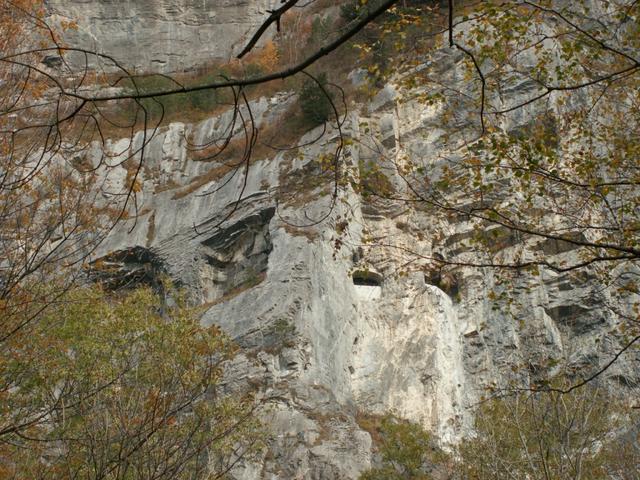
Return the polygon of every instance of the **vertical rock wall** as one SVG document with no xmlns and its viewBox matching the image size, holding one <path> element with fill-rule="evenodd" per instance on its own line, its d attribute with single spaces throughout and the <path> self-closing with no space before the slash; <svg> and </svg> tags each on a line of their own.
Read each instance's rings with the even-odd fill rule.
<svg viewBox="0 0 640 480">
<path fill-rule="evenodd" d="M 128 68 L 138 73 L 155 72 L 171 72 L 188 70 L 198 65 L 214 61 L 227 60 L 241 48 L 242 44 L 264 18 L 267 10 L 277 4 L 277 0 L 109 0 L 102 1 L 83 0 L 49 0 L 47 4 L 50 21 L 64 20 L 77 22 L 78 29 L 65 32 L 65 40 L 69 45 L 97 51 L 112 56 Z"/>
<path fill-rule="evenodd" d="M 201 145 L 221 135 L 229 117 L 228 113 L 197 124 L 175 123 L 159 132 L 147 147 L 138 203 L 139 217 L 124 222 L 101 246 L 95 257 L 122 263 L 122 271 L 144 280 L 158 267 L 191 292 L 193 298 L 208 307 L 202 322 L 221 325 L 244 348 L 227 373 L 229 392 L 252 384 L 270 404 L 269 422 L 274 431 L 270 453 L 257 463 L 240 466 L 234 476 L 247 479 L 354 479 L 372 463 L 372 438 L 356 422 L 360 415 L 393 413 L 431 429 L 442 443 L 454 442 L 469 429 L 469 408 L 491 387 L 534 379 L 543 359 L 564 359 L 577 366 L 599 366 L 621 345 L 610 305 L 626 306 L 616 295 L 603 290 L 594 276 L 577 277 L 544 270 L 538 278 L 515 277 L 511 286 L 512 305 L 497 305 L 489 298 L 496 285 L 494 272 L 460 267 L 449 281 L 414 265 L 416 253 L 427 257 L 439 252 L 453 259 L 465 250 L 464 241 L 471 233 L 463 218 L 444 223 L 418 207 L 366 200 L 347 188 L 326 222 L 298 230 L 291 225 L 321 217 L 330 207 L 330 198 L 315 187 L 303 187 L 293 199 L 281 200 L 287 182 L 321 174 L 315 158 L 333 150 L 337 133 L 331 130 L 318 141 L 303 148 L 300 157 L 278 152 L 255 160 L 245 181 L 241 175 L 223 174 L 187 194 L 190 185 L 218 165 L 194 160 L 186 139 Z M 51 0 L 53 14 L 82 19 L 74 42 L 91 42 L 143 70 L 151 65 L 167 72 L 230 53 L 260 17 L 264 5 L 257 2 L 165 1 L 93 2 Z M 393 86 L 388 85 L 368 104 L 355 107 L 343 132 L 355 140 L 344 155 L 345 168 L 355 168 L 361 160 L 393 165 L 406 158 L 434 172 L 438 155 L 447 151 L 446 133 L 463 136 L 471 122 L 465 119 L 456 132 L 444 132 L 438 109 L 409 99 L 399 103 Z M 278 124 L 296 97 L 287 94 L 251 102 L 257 124 Z M 436 59 L 445 83 L 455 76 L 460 54 L 446 49 Z M 128 173 L 121 166 L 100 171 L 111 192 L 123 187 Z M 639 381 L 631 362 L 621 361 L 609 374 L 621 384 Z M 114 152 L 128 149 L 127 139 L 108 144 Z M 546 245 L 551 255 L 572 255 L 553 245 Z M 319 135 L 316 130 L 299 141 L 303 144 Z M 524 113 L 515 123 L 529 121 Z M 403 182 L 391 178 L 400 191 Z M 365 236 L 374 241 L 363 246 Z M 140 133 L 131 144 L 140 144 Z"/>
<path fill-rule="evenodd" d="M 203 143 L 217 136 L 225 124 L 225 114 L 194 125 L 175 123 L 160 131 L 147 147 L 147 163 L 140 180 L 143 187 L 138 199 L 139 217 L 122 223 L 94 256 L 122 262 L 124 274 L 144 279 L 159 266 L 208 308 L 202 319 L 205 324 L 218 324 L 244 348 L 227 373 L 229 391 L 253 385 L 270 406 L 269 423 L 274 432 L 270 453 L 260 462 L 239 467 L 236 478 L 303 479 L 354 479 L 372 463 L 372 438 L 356 422 L 361 415 L 393 413 L 431 429 L 444 446 L 469 431 L 470 409 L 489 388 L 532 381 L 548 359 L 563 360 L 577 367 L 595 368 L 608 360 L 620 346 L 612 305 L 625 309 L 624 301 L 602 288 L 596 277 L 554 273 L 543 269 L 540 277 L 515 276 L 509 288 L 513 302 L 507 306 L 490 299 L 496 284 L 494 271 L 460 267 L 448 281 L 413 265 L 417 254 L 429 256 L 437 250 L 456 259 L 468 234 L 463 220 L 444 225 L 422 210 L 364 199 L 346 190 L 326 222 L 297 230 L 290 225 L 321 217 L 330 207 L 330 197 L 311 187 L 282 202 L 282 189 L 288 181 L 320 174 L 314 159 L 333 148 L 337 133 L 331 131 L 318 142 L 304 148 L 300 157 L 278 152 L 251 165 L 242 198 L 237 197 L 245 181 L 241 175 L 226 174 L 185 195 L 179 192 L 217 165 L 193 160 L 186 139 Z M 355 165 L 379 151 L 381 163 L 406 150 L 418 161 L 442 147 L 430 126 L 438 121 L 438 111 L 425 109 L 414 115 L 420 105 L 409 102 L 397 109 L 392 88 L 387 88 L 360 115 L 353 112 L 343 132 L 356 140 L 345 154 L 345 165 Z M 296 97 L 285 93 L 276 98 L 251 102 L 258 124 L 278 122 Z M 623 359 L 606 375 L 622 385 L 639 381 L 632 359 Z M 120 166 L 104 171 L 111 192 L 124 185 L 126 172 Z M 335 242 L 344 218 L 349 220 L 338 249 Z M 114 151 L 126 150 L 125 139 L 110 145 Z M 549 244 L 550 254 L 572 255 Z M 311 131 L 299 143 L 317 137 L 318 131 Z M 367 235 L 374 241 L 366 246 L 362 241 Z"/>
</svg>

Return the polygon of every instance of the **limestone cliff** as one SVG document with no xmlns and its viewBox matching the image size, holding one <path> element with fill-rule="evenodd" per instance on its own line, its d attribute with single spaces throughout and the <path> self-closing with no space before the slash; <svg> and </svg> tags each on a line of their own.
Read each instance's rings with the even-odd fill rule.
<svg viewBox="0 0 640 480">
<path fill-rule="evenodd" d="M 302 159 L 278 153 L 253 165 L 238 208 L 220 227 L 215 226 L 234 209 L 244 180 L 241 176 L 220 178 L 183 197 L 179 188 L 162 191 L 162 184 L 185 184 L 210 169 L 210 165 L 192 160 L 184 139 L 216 138 L 220 117 L 192 125 L 175 123 L 152 139 L 140 202 L 141 216 L 124 224 L 102 247 L 95 257 L 111 255 L 125 273 L 149 264 L 168 273 L 202 302 L 210 304 L 202 322 L 219 324 L 246 349 L 229 370 L 230 389 L 259 384 L 262 395 L 271 399 L 270 425 L 275 433 L 271 454 L 259 465 L 246 465 L 236 473 L 239 478 L 321 479 L 354 478 L 372 462 L 371 438 L 356 422 L 357 414 L 392 412 L 430 428 L 443 443 L 454 441 L 469 428 L 469 409 L 490 386 L 504 386 L 511 380 L 528 381 L 545 358 L 567 359 L 577 366 L 597 366 L 607 361 L 620 345 L 610 304 L 618 301 L 593 278 L 560 275 L 547 270 L 534 279 L 525 275 L 513 279 L 514 304 L 508 310 L 496 310 L 489 294 L 494 287 L 494 272 L 460 267 L 456 273 L 458 294 L 446 293 L 420 270 L 397 275 L 412 258 L 403 248 L 429 255 L 444 231 L 449 253 L 456 251 L 464 237 L 464 224 L 437 225 L 419 209 L 380 210 L 348 191 L 327 222 L 296 231 L 288 223 L 318 217 L 329 208 L 329 197 L 312 194 L 303 202 L 278 203 L 283 177 L 314 175 L 314 157 L 330 147 L 336 132 L 306 149 Z M 397 149 L 393 131 L 384 132 L 391 116 L 398 132 L 420 152 L 438 143 L 424 145 L 413 115 L 406 116 L 390 100 L 373 111 L 352 112 L 348 135 L 365 137 L 359 126 L 364 118 L 380 132 L 377 142 L 388 144 L 387 154 Z M 294 97 L 287 93 L 274 99 L 255 101 L 252 106 L 261 122 L 275 122 Z M 623 360 L 606 374 L 622 384 L 638 382 L 638 372 Z M 335 248 L 336 225 L 342 217 L 350 220 L 341 249 Z M 375 232 L 376 239 L 388 245 L 385 249 L 361 247 L 364 231 Z M 364 142 L 351 147 L 346 158 L 352 163 L 371 152 Z M 437 119 L 425 114 L 420 121 L 423 128 Z"/>
<path fill-rule="evenodd" d="M 138 73 L 155 72 L 171 72 L 188 70 L 200 64 L 229 59 L 236 48 L 240 47 L 264 17 L 267 10 L 278 2 L 274 0 L 123 0 L 96 1 L 92 0 L 51 0 L 47 2 L 50 21 L 65 20 L 77 22 L 78 30 L 66 32 L 65 40 L 71 45 L 97 51 L 111 56 Z"/>
<path fill-rule="evenodd" d="M 164 271 L 208 308 L 201 321 L 221 325 L 245 349 L 228 369 L 228 390 L 256 384 L 271 406 L 270 424 L 274 432 L 270 453 L 257 463 L 243 465 L 233 473 L 237 479 L 354 479 L 372 463 L 372 438 L 355 420 L 362 413 L 382 414 L 390 411 L 430 428 L 445 445 L 469 430 L 469 409 L 489 387 L 533 379 L 542 358 L 564 359 L 575 365 L 602 365 L 620 346 L 610 305 L 626 306 L 588 273 L 578 276 L 543 270 L 538 277 L 516 276 L 511 279 L 512 304 L 496 309 L 489 293 L 496 287 L 494 271 L 459 267 L 448 287 L 419 268 L 408 268 L 417 253 L 429 256 L 437 251 L 452 259 L 464 252 L 469 230 L 463 219 L 440 222 L 418 207 L 365 200 L 346 187 L 335 207 L 321 189 L 306 185 L 295 197 L 284 197 L 290 182 L 321 174 L 316 158 L 332 148 L 338 133 L 333 129 L 295 156 L 276 150 L 253 163 L 246 176 L 224 173 L 193 189 L 187 186 L 216 166 L 194 159 L 191 146 L 218 139 L 228 124 L 229 112 L 198 123 L 174 123 L 163 129 L 148 144 L 136 219 L 127 220 L 104 242 L 94 258 L 107 258 L 137 281 L 152 281 L 153 271 Z M 117 2 L 51 1 L 58 15 L 86 18 L 77 35 L 90 35 L 105 49 L 139 67 L 182 68 L 216 55 L 226 56 L 260 17 L 263 5 L 256 2 L 126 2 L 127 9 Z M 370 103 L 353 106 L 343 133 L 354 140 L 343 155 L 346 168 L 355 167 L 361 159 L 409 159 L 426 163 L 448 149 L 437 108 L 427 108 L 417 99 L 406 98 L 400 103 L 393 85 L 386 85 Z M 251 108 L 259 125 L 278 124 L 296 96 L 286 92 L 252 101 Z M 606 374 L 621 384 L 639 382 L 639 373 L 629 361 L 621 361 Z M 455 77 L 461 53 L 445 47 L 436 58 L 442 75 Z M 124 185 L 126 170 L 118 167 L 102 171 L 112 188 Z M 141 132 L 132 140 L 114 141 L 107 146 L 114 152 L 126 151 L 141 141 Z M 330 217 L 319 225 L 297 229 L 290 225 L 318 218 L 330 210 Z M 572 255 L 558 245 L 544 244 L 550 255 Z M 299 140 L 302 145 L 319 135 L 316 129 Z M 514 120 L 513 128 L 530 120 L 524 117 Z M 363 237 L 373 237 L 372 244 L 364 245 Z M 473 125 L 460 124 L 460 132 Z"/>
</svg>

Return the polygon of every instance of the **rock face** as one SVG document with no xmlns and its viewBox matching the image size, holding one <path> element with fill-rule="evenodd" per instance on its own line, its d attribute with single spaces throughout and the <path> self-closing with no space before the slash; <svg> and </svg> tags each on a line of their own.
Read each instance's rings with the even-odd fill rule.
<svg viewBox="0 0 640 480">
<path fill-rule="evenodd" d="M 337 133 L 332 131 L 297 157 L 278 151 L 252 165 L 247 176 L 226 174 L 185 195 L 184 187 L 218 165 L 194 160 L 188 142 L 202 143 L 219 136 L 226 114 L 192 125 L 174 123 L 157 134 L 147 148 L 147 168 L 143 171 L 138 218 L 123 223 L 105 242 L 95 257 L 118 264 L 125 278 L 149 279 L 149 273 L 160 270 L 188 289 L 196 300 L 209 306 L 201 321 L 219 325 L 239 342 L 244 351 L 228 369 L 229 390 L 255 384 L 270 404 L 269 425 L 275 431 L 270 453 L 260 462 L 239 466 L 234 475 L 240 479 L 354 479 L 372 463 L 372 438 L 356 422 L 361 414 L 393 413 L 428 427 L 443 444 L 454 442 L 470 429 L 469 409 L 489 387 L 532 381 L 545 359 L 563 359 L 575 366 L 594 368 L 605 363 L 620 345 L 611 305 L 625 306 L 615 295 L 602 289 L 596 277 L 561 275 L 545 270 L 537 277 L 522 275 L 511 278 L 512 305 L 496 310 L 490 292 L 496 288 L 494 272 L 461 267 L 450 277 L 417 269 L 398 275 L 415 257 L 404 249 L 430 256 L 436 247 L 451 258 L 464 251 L 465 225 L 462 221 L 442 225 L 420 210 L 370 202 L 347 189 L 325 223 L 298 229 L 290 226 L 320 217 L 330 209 L 330 199 L 314 186 L 283 201 L 282 190 L 293 180 L 321 174 L 313 159 L 333 146 Z M 344 160 L 350 166 L 370 157 L 372 151 L 383 152 L 380 162 L 401 150 L 397 140 L 402 136 L 405 148 L 417 156 L 441 147 L 437 141 L 428 140 L 420 133 L 437 121 L 437 111 L 423 111 L 417 122 L 414 113 L 420 106 L 410 102 L 398 109 L 390 86 L 368 107 L 352 113 L 344 132 L 360 140 L 349 147 Z M 252 108 L 259 124 L 277 122 L 296 98 L 285 93 L 276 98 L 253 101 Z M 606 374 L 622 385 L 640 380 L 630 361 L 622 361 Z M 126 173 L 115 168 L 108 171 L 110 189 L 123 184 Z M 364 235 L 371 235 L 387 248 L 362 248 Z M 544 245 L 550 254 L 571 255 L 559 245 Z M 124 141 L 112 143 L 113 151 L 122 151 Z M 315 130 L 300 141 L 317 137 Z"/>
<path fill-rule="evenodd" d="M 94 258 L 112 267 L 104 281 L 152 282 L 152 272 L 166 272 L 202 303 L 211 305 L 201 320 L 206 324 L 218 324 L 238 341 L 245 351 L 229 368 L 230 389 L 246 384 L 260 385 L 261 395 L 271 400 L 270 425 L 276 433 L 271 455 L 259 466 L 246 465 L 237 471 L 238 478 L 355 478 L 372 463 L 372 437 L 355 422 L 359 414 L 384 414 L 390 411 L 432 429 L 443 442 L 455 441 L 466 426 L 463 328 L 456 305 L 442 290 L 425 282 L 424 274 L 416 272 L 401 278 L 394 273 L 398 261 L 383 254 L 367 257 L 358 246 L 364 229 L 395 230 L 399 219 L 364 213 L 360 197 L 350 192 L 326 223 L 296 230 L 288 224 L 321 216 L 329 207 L 329 197 L 319 195 L 302 206 L 294 201 L 278 203 L 279 184 L 286 178 L 316 174 L 313 158 L 333 145 L 335 132 L 306 148 L 302 159 L 292 159 L 283 152 L 252 165 L 240 203 L 237 196 L 245 179 L 229 174 L 183 197 L 180 187 L 162 191 L 161 185 L 189 183 L 213 166 L 192 160 L 184 138 L 204 140 L 215 137 L 223 118 L 216 118 L 194 125 L 173 124 L 159 133 L 148 146 L 148 166 L 141 180 L 144 185 L 139 200 L 140 217 L 126 221 L 101 246 Z M 263 122 L 277 121 L 294 97 L 286 94 L 274 101 L 259 100 L 252 105 L 256 118 Z M 350 216 L 348 246 L 335 250 L 333 225 Z M 111 189 L 123 184 L 126 174 L 115 167 L 105 172 Z M 349 154 L 356 163 L 361 150 L 353 146 Z M 123 151 L 122 141 L 111 144 L 114 151 Z M 352 128 L 358 129 L 358 117 L 351 118 Z"/>
<path fill-rule="evenodd" d="M 187 70 L 197 65 L 217 60 L 227 60 L 237 51 L 263 18 L 267 10 L 277 4 L 276 0 L 112 0 L 103 1 L 82 0 L 51 0 L 47 2 L 50 20 L 68 20 L 77 22 L 78 30 L 66 32 L 65 39 L 70 45 L 96 51 L 112 56 L 128 68 L 139 73 L 148 72 L 170 72 Z M 108 69 L 112 67 L 105 62 Z"/>
<path fill-rule="evenodd" d="M 466 251 L 464 241 L 471 233 L 463 218 L 441 223 L 419 208 L 371 201 L 346 188 L 335 206 L 321 188 L 304 181 L 323 174 L 315 158 L 332 150 L 338 133 L 330 129 L 319 141 L 303 147 L 299 156 L 276 150 L 253 162 L 246 176 L 234 172 L 209 175 L 219 164 L 194 160 L 193 146 L 219 139 L 230 119 L 229 112 L 196 124 L 174 123 L 160 131 L 149 143 L 138 198 L 138 217 L 123 222 L 94 255 L 112 264 L 120 277 L 153 284 L 157 271 L 168 273 L 178 284 L 187 287 L 196 301 L 209 306 L 201 321 L 220 325 L 244 348 L 227 372 L 229 391 L 255 384 L 270 405 L 269 423 L 274 432 L 269 454 L 260 460 L 239 466 L 233 473 L 237 479 L 354 479 L 372 463 L 372 438 L 357 422 L 359 415 L 393 413 L 429 428 L 443 444 L 454 442 L 470 429 L 469 409 L 489 387 L 501 387 L 514 380 L 525 383 L 534 381 L 545 359 L 563 360 L 574 366 L 595 368 L 606 363 L 620 347 L 613 305 L 624 311 L 626 304 L 588 272 L 578 276 L 542 269 L 540 276 L 515 275 L 511 278 L 509 306 L 491 300 L 492 291 L 500 288 L 493 271 L 462 267 L 446 273 L 410 267 L 416 254 L 430 256 L 437 253 L 453 260 Z M 260 15 L 257 2 L 127 2 L 73 2 L 50 1 L 52 8 L 71 17 L 82 8 L 91 28 L 81 26 L 80 35 L 93 35 L 96 43 L 113 36 L 104 46 L 115 54 L 129 53 L 131 42 L 141 41 L 129 61 L 169 70 L 183 65 L 178 52 L 203 47 L 188 60 L 193 63 L 234 47 Z M 345 168 L 354 168 L 362 161 L 386 162 L 407 157 L 433 168 L 429 160 L 447 149 L 438 110 L 409 99 L 400 103 L 392 85 L 386 86 L 371 103 L 353 109 L 343 129 L 354 140 L 343 156 Z M 288 92 L 275 97 L 251 102 L 257 125 L 278 123 L 296 97 Z M 630 359 L 622 359 L 606 375 L 622 385 L 640 382 L 640 375 Z M 101 171 L 111 192 L 123 187 L 128 173 L 120 166 Z M 437 60 L 443 72 L 454 76 L 461 54 L 445 48 Z M 141 143 L 140 133 L 130 142 L 124 139 L 106 146 L 116 153 Z M 549 255 L 573 255 L 563 246 L 545 242 Z M 310 224 L 328 212 L 328 219 L 318 224 L 298 229 L 293 225 Z M 299 141 L 302 146 L 319 135 L 314 130 Z M 302 185 L 293 196 L 285 195 L 292 184 Z M 372 246 L 364 246 L 364 237 L 373 237 Z M 514 128 L 529 119 L 514 119 Z M 506 239 L 507 249 L 519 239 Z M 210 42 L 225 37 L 223 45 Z"/>
</svg>

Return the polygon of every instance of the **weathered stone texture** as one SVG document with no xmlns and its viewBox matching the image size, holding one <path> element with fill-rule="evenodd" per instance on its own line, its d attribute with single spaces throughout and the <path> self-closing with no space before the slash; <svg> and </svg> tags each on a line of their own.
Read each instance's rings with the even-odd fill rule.
<svg viewBox="0 0 640 480">
<path fill-rule="evenodd" d="M 86 0 L 49 0 L 47 4 L 51 20 L 66 20 L 77 21 L 78 31 L 66 31 L 65 40 L 70 45 L 96 51 L 112 56 L 128 68 L 139 73 L 146 72 L 167 72 L 188 70 L 197 65 L 213 61 L 227 60 L 242 48 L 242 43 L 248 39 L 265 15 L 267 10 L 277 4 L 277 0 L 108 0 L 104 1 Z"/>
<path fill-rule="evenodd" d="M 243 479 L 356 479 L 372 462 L 372 439 L 355 421 L 359 413 L 383 414 L 390 411 L 433 430 L 443 443 L 454 441 L 470 429 L 469 409 L 489 387 L 502 387 L 515 380 L 524 383 L 535 381 L 547 359 L 567 360 L 571 366 L 593 368 L 603 365 L 620 346 L 612 304 L 623 310 L 628 306 L 591 275 L 558 274 L 543 268 L 539 276 L 514 275 L 509 284 L 512 305 L 496 304 L 489 293 L 506 287 L 497 284 L 494 271 L 461 267 L 451 274 L 408 269 L 414 259 L 407 249 L 428 257 L 436 253 L 455 259 L 469 253 L 463 242 L 471 235 L 464 219 L 444 223 L 420 208 L 365 200 L 346 190 L 327 221 L 298 231 L 284 220 L 297 224 L 321 216 L 329 207 L 331 198 L 316 191 L 299 193 L 300 200 L 278 201 L 282 182 L 315 173 L 314 157 L 330 151 L 337 134 L 332 129 L 318 142 L 304 148 L 301 158 L 278 151 L 253 163 L 247 176 L 226 174 L 183 196 L 165 186 L 186 185 L 216 165 L 192 160 L 185 138 L 199 145 L 221 135 L 230 117 L 229 112 L 196 124 L 174 123 L 160 131 L 147 147 L 147 163 L 140 177 L 143 187 L 138 199 L 140 218 L 124 222 L 101 246 L 95 257 L 111 258 L 125 274 L 145 280 L 153 269 L 140 264 L 148 257 L 208 308 L 201 321 L 220 325 L 244 348 L 227 373 L 229 391 L 258 384 L 262 397 L 270 399 L 269 423 L 274 432 L 270 453 L 260 462 L 240 466 L 234 474 Z M 54 11 L 82 19 L 79 36 L 91 37 L 106 50 L 143 69 L 154 65 L 167 71 L 228 54 L 257 22 L 266 5 L 258 2 L 168 1 L 109 2 L 56 0 L 49 3 Z M 343 130 L 357 141 L 347 148 L 344 160 L 347 166 L 362 160 L 388 161 L 403 155 L 436 173 L 439 155 L 474 127 L 473 113 L 464 116 L 454 132 L 444 132 L 438 109 L 410 100 L 399 103 L 397 90 L 389 84 L 368 105 L 355 106 Z M 251 102 L 258 125 L 277 123 L 296 96 L 287 93 Z M 434 60 L 446 83 L 462 76 L 455 72 L 462 54 L 445 48 Z M 606 374 L 621 384 L 639 382 L 639 372 L 625 358 Z M 111 190 L 122 187 L 127 174 L 122 167 L 100 170 Z M 539 244 L 549 255 L 573 255 L 565 245 Z M 362 247 L 364 233 L 370 234 L 387 249 Z M 336 225 L 346 218 L 341 248 L 335 249 Z M 526 112 L 510 119 L 513 129 L 529 121 Z M 107 145 L 115 152 L 127 148 L 127 139 Z M 366 281 L 351 274 L 369 270 L 377 273 Z M 505 236 L 505 249 L 518 244 L 520 238 Z M 316 130 L 300 140 L 301 145 L 318 135 Z M 524 95 L 528 85 L 522 85 L 511 94 Z M 403 188 L 399 178 L 390 178 L 396 188 Z"/>
</svg>

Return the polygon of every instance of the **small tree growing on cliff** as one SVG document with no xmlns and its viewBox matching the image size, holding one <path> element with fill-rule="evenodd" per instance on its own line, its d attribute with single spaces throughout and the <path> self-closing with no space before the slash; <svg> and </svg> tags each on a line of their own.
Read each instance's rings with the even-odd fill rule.
<svg viewBox="0 0 640 480">
<path fill-rule="evenodd" d="M 364 472 L 360 475 L 359 480 L 427 480 L 434 477 L 427 471 L 435 466 L 443 467 L 448 461 L 447 455 L 436 447 L 430 434 L 419 425 L 396 418 L 391 415 L 387 415 L 383 417 L 371 416 L 360 416 L 359 425 L 370 433 L 374 442 L 379 458 L 379 465 Z"/>
<path fill-rule="evenodd" d="M 314 78 L 309 78 L 305 80 L 300 91 L 300 106 L 304 116 L 311 126 L 315 126 L 323 123 L 329 120 L 333 107 L 330 94 L 327 89 L 327 74 L 324 71 Z"/>
</svg>

